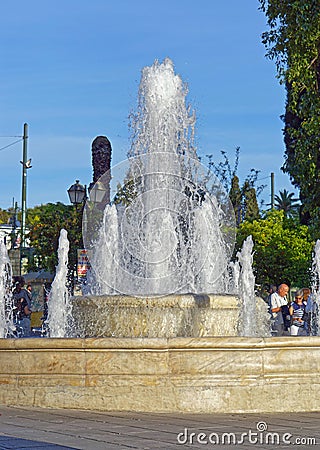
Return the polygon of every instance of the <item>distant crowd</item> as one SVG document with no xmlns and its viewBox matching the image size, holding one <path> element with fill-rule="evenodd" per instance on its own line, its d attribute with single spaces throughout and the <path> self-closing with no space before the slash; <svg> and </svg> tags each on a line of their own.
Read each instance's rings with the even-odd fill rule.
<svg viewBox="0 0 320 450">
<path fill-rule="evenodd" d="M 270 314 L 271 314 L 271 328 L 273 336 L 285 336 L 283 335 L 299 336 L 318 335 L 318 321 L 316 320 L 318 316 L 318 306 L 313 297 L 309 288 L 304 288 L 300 289 L 295 292 L 293 301 L 288 300 L 289 288 L 287 284 L 283 283 L 278 286 L 270 286 L 268 301 Z"/>
</svg>

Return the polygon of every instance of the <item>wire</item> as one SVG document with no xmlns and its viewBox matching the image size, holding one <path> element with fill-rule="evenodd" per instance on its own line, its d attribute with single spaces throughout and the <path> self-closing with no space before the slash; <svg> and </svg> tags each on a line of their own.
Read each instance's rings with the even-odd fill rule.
<svg viewBox="0 0 320 450">
<path fill-rule="evenodd" d="M 24 139 L 22 138 L 16 141 L 1 148 L 0 147 L 0 151 L 4 150 L 9 147 L 17 143 L 22 141 Z"/>
<path fill-rule="evenodd" d="M 270 178 L 270 176 L 265 176 L 267 177 L 260 178 L 255 181 L 259 181 Z"/>
</svg>

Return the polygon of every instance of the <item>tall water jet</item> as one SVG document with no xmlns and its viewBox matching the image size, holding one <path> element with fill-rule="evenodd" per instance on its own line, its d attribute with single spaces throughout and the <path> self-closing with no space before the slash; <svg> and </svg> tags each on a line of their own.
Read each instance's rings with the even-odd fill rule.
<svg viewBox="0 0 320 450">
<path fill-rule="evenodd" d="M 202 165 L 197 156 L 194 140 L 195 114 L 186 103 L 187 88 L 179 76 L 175 74 L 172 61 L 167 58 L 163 63 L 155 62 L 152 66 L 143 68 L 139 90 L 137 112 L 131 115 L 132 142 L 128 160 L 112 168 L 111 196 L 113 207 L 107 207 L 103 215 L 102 208 L 89 199 L 85 207 L 83 224 L 84 242 L 89 254 L 94 280 L 92 284 L 98 286 L 98 294 L 124 294 L 142 297 L 149 295 L 166 295 L 176 293 L 221 293 L 226 291 L 227 267 L 233 251 L 235 227 L 233 208 L 226 193 L 215 176 Z M 99 184 L 106 187 L 111 174 L 104 174 L 99 180 Z M 112 223 L 112 227 L 106 227 L 106 223 Z"/>
<path fill-rule="evenodd" d="M 0 338 L 12 337 L 15 327 L 13 320 L 13 312 L 14 308 L 12 292 L 12 270 L 10 261 L 5 243 L 0 239 Z"/>
<path fill-rule="evenodd" d="M 53 280 L 48 302 L 48 316 L 46 321 L 49 331 L 49 337 L 68 337 L 71 327 L 71 306 L 69 290 L 67 286 L 68 274 L 68 259 L 69 243 L 66 230 L 62 229 L 60 233 L 58 251 L 58 264 L 56 268 L 56 274 L 54 280 Z"/>
<path fill-rule="evenodd" d="M 250 337 L 257 337 L 255 336 L 266 337 L 271 336 L 271 324 L 268 312 L 268 307 L 266 303 L 256 296 L 255 291 L 255 276 L 253 270 L 253 252 L 254 244 L 251 234 L 243 243 L 241 251 L 237 253 L 237 260 L 233 265 L 234 286 L 238 287 L 239 303 L 239 315 L 238 330 L 239 336 Z"/>
<path fill-rule="evenodd" d="M 253 243 L 252 236 L 249 236 L 244 242 L 241 251 L 237 253 L 237 258 L 239 262 L 241 270 L 240 269 L 239 284 L 240 310 L 239 327 L 239 335 L 242 336 L 254 337 L 257 333 L 256 326 L 256 299 L 254 287 L 255 287 L 255 277 L 252 270 L 253 256 Z"/>
<path fill-rule="evenodd" d="M 311 291 L 311 297 L 309 301 L 312 301 L 310 306 L 311 310 L 311 321 L 310 326 L 312 335 L 319 336 L 320 334 L 320 240 L 317 240 L 316 244 L 315 244 L 313 260 L 312 267 L 312 271 L 313 277 Z"/>
</svg>

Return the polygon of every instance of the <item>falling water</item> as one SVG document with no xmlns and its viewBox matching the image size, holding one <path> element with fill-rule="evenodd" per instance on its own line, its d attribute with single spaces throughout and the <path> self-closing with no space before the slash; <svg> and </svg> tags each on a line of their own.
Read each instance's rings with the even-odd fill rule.
<svg viewBox="0 0 320 450">
<path fill-rule="evenodd" d="M 14 308 L 12 292 L 12 270 L 6 246 L 2 240 L 0 240 L 0 338 L 3 338 L 12 336 L 15 328 L 13 321 L 13 310 Z"/>
<path fill-rule="evenodd" d="M 66 230 L 62 229 L 60 233 L 58 252 L 58 265 L 56 268 L 56 274 L 52 284 L 48 302 L 48 314 L 47 323 L 50 337 L 68 337 L 69 332 L 71 325 L 71 308 L 70 295 L 67 287 L 68 271 L 68 259 L 69 243 Z"/>
<path fill-rule="evenodd" d="M 263 337 L 267 337 L 271 336 L 271 324 L 268 312 L 268 305 L 260 299 L 261 301 L 258 300 L 255 294 L 255 277 L 253 271 L 253 249 L 254 245 L 251 234 L 244 242 L 241 251 L 237 253 L 237 260 L 233 265 L 233 274 L 234 278 L 233 283 L 234 288 L 238 289 L 239 301 L 240 299 L 239 311 L 238 332 L 240 336 L 253 337 L 258 336 Z"/>
<path fill-rule="evenodd" d="M 312 303 L 311 310 L 311 324 L 310 322 L 311 330 L 311 334 L 319 336 L 320 334 L 320 240 L 317 240 L 314 250 L 314 254 L 312 268 L 313 278 L 311 290 L 311 299 Z"/>
<path fill-rule="evenodd" d="M 124 164 L 124 178 L 119 180 L 116 174 L 118 169 L 113 167 L 112 180 L 115 186 L 110 188 L 114 199 L 119 192 L 119 184 L 122 190 L 130 193 L 131 199 L 127 205 L 120 201 L 117 205 L 107 206 L 103 216 L 90 200 L 84 211 L 84 241 L 89 253 L 95 279 L 92 285 L 98 286 L 91 293 L 144 296 L 149 294 L 162 295 L 177 293 L 220 293 L 226 290 L 226 269 L 233 250 L 235 229 L 233 209 L 228 197 L 215 176 L 202 166 L 197 156 L 194 141 L 195 115 L 186 103 L 187 88 L 180 77 L 174 73 L 173 62 L 166 58 L 162 64 L 156 61 L 152 66 L 143 68 L 139 90 L 137 112 L 131 116 L 132 142 L 128 160 Z M 99 232 L 96 218 L 101 215 Z M 104 182 L 103 177 L 98 182 Z"/>
<path fill-rule="evenodd" d="M 253 243 L 252 236 L 249 236 L 244 242 L 241 251 L 237 253 L 237 258 L 241 267 L 239 283 L 239 293 L 241 306 L 240 309 L 239 334 L 241 336 L 256 336 L 256 298 L 254 289 L 255 283 L 255 277 L 252 270 L 253 256 Z"/>
</svg>

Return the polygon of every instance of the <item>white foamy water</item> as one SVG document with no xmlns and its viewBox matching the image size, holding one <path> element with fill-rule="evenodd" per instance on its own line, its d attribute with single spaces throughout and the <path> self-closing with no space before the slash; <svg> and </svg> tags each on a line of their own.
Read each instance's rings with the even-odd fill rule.
<svg viewBox="0 0 320 450">
<path fill-rule="evenodd" d="M 251 234 L 244 242 L 241 251 L 237 253 L 237 260 L 233 267 L 233 274 L 235 277 L 234 284 L 238 289 L 239 298 L 240 302 L 239 307 L 239 317 L 238 330 L 239 336 L 252 337 L 258 336 L 263 337 L 267 337 L 271 335 L 271 327 L 270 318 L 268 312 L 268 305 L 261 300 L 259 302 L 255 293 L 255 276 L 253 270 L 253 251 L 254 245 Z"/>
<path fill-rule="evenodd" d="M 68 275 L 68 261 L 69 243 L 66 230 L 62 229 L 60 233 L 58 252 L 58 264 L 56 268 L 56 273 L 52 284 L 48 302 L 48 312 L 47 323 L 50 337 L 67 337 L 71 328 L 71 307 L 70 296 L 67 285 Z"/>
<path fill-rule="evenodd" d="M 131 116 L 132 141 L 124 177 L 119 184 L 127 187 L 131 181 L 132 197 L 130 203 L 124 206 L 116 205 L 106 207 L 99 232 L 96 226 L 96 218 L 99 213 L 98 208 L 94 209 L 92 203 L 85 209 L 85 228 L 84 239 L 86 247 L 91 251 L 91 262 L 93 271 L 92 294 L 124 294 L 142 296 L 151 294 L 162 295 L 177 293 L 225 292 L 226 286 L 226 269 L 232 253 L 234 241 L 234 215 L 232 205 L 215 176 L 202 166 L 197 156 L 194 140 L 195 115 L 186 101 L 188 91 L 180 76 L 175 74 L 172 61 L 166 58 L 163 63 L 155 62 L 152 66 L 143 68 L 139 90 L 137 111 Z M 112 173 L 114 183 L 118 182 L 115 175 L 117 166 Z"/>
<path fill-rule="evenodd" d="M 12 270 L 11 265 L 6 246 L 2 240 L 0 240 L 0 338 L 3 338 L 12 336 L 15 329 L 13 321 L 13 312 L 14 304 L 13 306 L 12 285 Z"/>
<path fill-rule="evenodd" d="M 239 331 L 239 336 L 256 336 L 257 332 L 256 327 L 256 299 L 254 287 L 255 287 L 255 277 L 252 270 L 253 256 L 253 243 L 252 236 L 249 236 L 244 242 L 241 251 L 237 253 L 237 258 L 241 267 L 239 279 L 240 312 Z"/>
<path fill-rule="evenodd" d="M 316 244 L 315 244 L 313 260 L 312 267 L 312 271 L 313 277 L 311 289 L 311 303 L 312 301 L 311 308 L 311 334 L 319 336 L 320 334 L 320 240 L 317 240 Z"/>
</svg>

